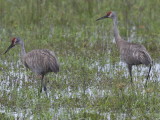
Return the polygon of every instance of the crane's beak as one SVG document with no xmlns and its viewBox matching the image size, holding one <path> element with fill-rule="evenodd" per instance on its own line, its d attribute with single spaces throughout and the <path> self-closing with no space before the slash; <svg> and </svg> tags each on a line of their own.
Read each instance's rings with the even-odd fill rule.
<svg viewBox="0 0 160 120">
<path fill-rule="evenodd" d="M 108 18 L 108 16 L 106 15 L 102 17 L 97 19 L 96 21 L 106 18 Z"/>
<path fill-rule="evenodd" d="M 13 47 L 16 45 L 12 44 L 11 44 L 4 53 L 5 54 Z"/>
</svg>

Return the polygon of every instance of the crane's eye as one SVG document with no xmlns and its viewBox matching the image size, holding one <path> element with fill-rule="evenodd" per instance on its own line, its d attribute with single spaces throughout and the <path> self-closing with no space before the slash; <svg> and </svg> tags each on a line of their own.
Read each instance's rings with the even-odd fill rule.
<svg viewBox="0 0 160 120">
<path fill-rule="evenodd" d="M 18 43 L 18 39 L 16 39 L 15 43 Z"/>
</svg>

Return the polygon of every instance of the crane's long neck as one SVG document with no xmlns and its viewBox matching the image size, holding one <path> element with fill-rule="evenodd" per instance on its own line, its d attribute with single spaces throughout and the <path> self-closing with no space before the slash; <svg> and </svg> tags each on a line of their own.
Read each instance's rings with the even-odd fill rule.
<svg viewBox="0 0 160 120">
<path fill-rule="evenodd" d="M 25 47 L 24 46 L 24 42 L 22 40 L 20 44 L 21 46 L 21 58 L 23 58 L 26 54 Z"/>
<path fill-rule="evenodd" d="M 114 29 L 113 27 L 114 31 L 114 35 L 116 42 L 117 46 L 120 47 L 119 44 L 119 40 L 120 42 L 121 38 L 119 34 L 119 31 L 117 25 L 117 18 L 118 17 L 114 16 L 113 21 Z"/>
</svg>

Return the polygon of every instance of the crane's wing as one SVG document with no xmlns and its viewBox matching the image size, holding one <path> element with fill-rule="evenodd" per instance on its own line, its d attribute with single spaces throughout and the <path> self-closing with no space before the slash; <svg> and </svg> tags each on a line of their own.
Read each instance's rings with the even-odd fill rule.
<svg viewBox="0 0 160 120">
<path fill-rule="evenodd" d="M 136 65 L 140 64 L 144 64 L 147 65 L 151 64 L 152 60 L 149 54 L 146 49 L 143 45 L 135 44 L 132 44 L 128 45 L 121 50 L 121 59 L 127 63 L 128 64 Z"/>
<path fill-rule="evenodd" d="M 44 58 L 44 61 L 43 61 L 46 65 L 47 66 L 54 72 L 56 73 L 59 72 L 59 64 L 55 55 L 54 52 L 46 49 L 42 49 L 44 50 L 40 50 L 41 53 Z"/>
<path fill-rule="evenodd" d="M 48 72 L 53 72 L 57 73 L 59 70 L 59 65 L 56 57 L 54 53 L 55 52 L 50 51 L 46 49 L 36 49 L 38 50 L 33 50 L 27 53 L 25 56 L 23 62 L 24 60 L 24 65 L 28 68 L 32 70 L 32 71 L 37 73 L 38 74 L 46 74 Z"/>
</svg>

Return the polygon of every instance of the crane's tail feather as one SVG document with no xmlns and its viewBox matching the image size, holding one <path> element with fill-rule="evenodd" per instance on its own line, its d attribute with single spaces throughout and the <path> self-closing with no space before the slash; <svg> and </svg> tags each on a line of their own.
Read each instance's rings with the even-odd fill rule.
<svg viewBox="0 0 160 120">
<path fill-rule="evenodd" d="M 54 61 L 54 63 L 50 64 L 50 69 L 55 73 L 59 72 L 59 65 L 57 61 Z"/>
<path fill-rule="evenodd" d="M 54 71 L 55 73 L 59 72 L 59 65 L 58 64 L 54 66 Z"/>
</svg>

